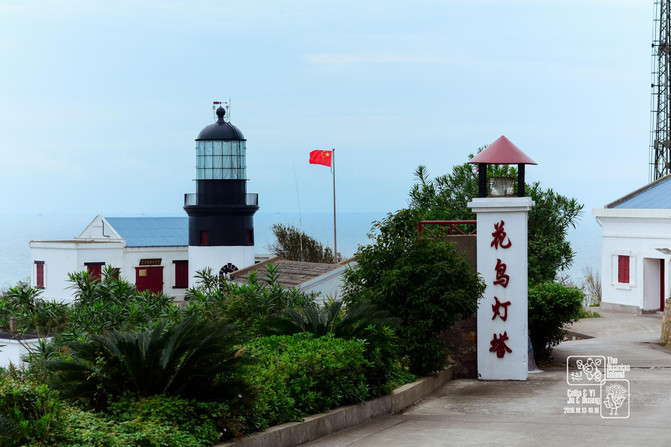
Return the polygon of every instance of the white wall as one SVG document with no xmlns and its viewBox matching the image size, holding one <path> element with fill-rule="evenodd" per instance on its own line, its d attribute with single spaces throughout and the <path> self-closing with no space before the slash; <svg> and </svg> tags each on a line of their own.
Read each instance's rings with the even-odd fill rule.
<svg viewBox="0 0 671 447">
<path fill-rule="evenodd" d="M 187 260 L 188 252 L 187 247 L 126 247 L 124 242 L 85 241 L 81 240 L 62 242 L 30 242 L 31 260 L 33 267 L 31 284 L 36 287 L 36 272 L 35 261 L 44 261 L 45 287 L 43 291 L 43 298 L 67 302 L 73 302 L 72 292 L 67 274 L 87 270 L 86 263 L 104 262 L 106 266 L 120 268 L 120 275 L 130 283 L 135 284 L 135 269 L 143 258 L 160 258 L 163 267 L 164 293 L 177 299 L 183 299 L 187 289 L 174 288 L 175 278 L 174 260 Z"/>
<path fill-rule="evenodd" d="M 188 246 L 189 272 L 189 287 L 194 286 L 196 272 L 204 269 L 208 267 L 212 269 L 213 274 L 218 275 L 220 269 L 229 263 L 234 265 L 239 269 L 255 264 L 254 250 L 254 246 Z"/>
<path fill-rule="evenodd" d="M 22 342 L 22 344 L 15 340 L 10 340 L 0 339 L 0 367 L 7 368 L 11 362 L 16 367 L 23 365 L 22 356 L 28 355 L 28 351 L 25 346 L 30 346 L 32 348 L 37 346 L 39 342 L 37 339 Z"/>
<path fill-rule="evenodd" d="M 305 293 L 315 292 L 319 293 L 317 301 L 323 301 L 328 297 L 335 299 L 342 299 L 343 274 L 348 266 L 342 266 L 323 275 L 300 285 L 299 289 Z M 348 265 L 352 267 L 356 265 L 356 261 Z"/>
<path fill-rule="evenodd" d="M 73 241 L 37 242 L 30 242 L 32 268 L 31 285 L 36 287 L 36 270 L 35 261 L 44 261 L 44 287 L 42 297 L 45 299 L 69 302 L 73 301 L 72 292 L 68 278 L 68 274 L 86 270 L 85 262 L 104 262 L 108 264 L 122 265 L 123 259 L 123 243 L 114 242 Z"/>
</svg>

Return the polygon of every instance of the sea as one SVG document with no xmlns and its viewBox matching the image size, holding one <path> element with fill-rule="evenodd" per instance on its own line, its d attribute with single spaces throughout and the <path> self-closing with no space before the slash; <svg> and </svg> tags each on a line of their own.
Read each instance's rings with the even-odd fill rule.
<svg viewBox="0 0 671 447">
<path fill-rule="evenodd" d="M 20 281 L 29 281 L 31 273 L 29 241 L 67 240 L 79 235 L 94 218 L 94 214 L 0 214 L 0 290 L 16 285 Z M 281 223 L 295 226 L 325 245 L 333 246 L 333 214 L 326 212 L 258 212 L 255 216 L 255 228 L 256 250 L 257 254 L 266 254 L 270 252 L 269 246 L 274 242 L 274 236 L 271 229 L 273 224 Z M 564 272 L 574 284 L 581 286 L 587 269 L 600 273 L 601 254 L 600 228 L 593 218 L 583 217 L 576 227 L 569 230 L 568 237 L 576 254 L 571 268 Z M 346 258 L 354 255 L 359 246 L 372 243 L 368 235 L 371 231 L 373 222 L 385 218 L 386 212 L 368 212 L 356 213 L 338 213 L 336 222 L 338 251 Z"/>
</svg>

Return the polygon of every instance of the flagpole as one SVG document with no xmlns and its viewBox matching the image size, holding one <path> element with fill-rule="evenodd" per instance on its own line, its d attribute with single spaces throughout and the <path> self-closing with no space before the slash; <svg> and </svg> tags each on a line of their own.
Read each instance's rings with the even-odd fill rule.
<svg viewBox="0 0 671 447">
<path fill-rule="evenodd" d="M 334 262 L 337 263 L 338 261 L 337 242 L 336 219 L 336 191 L 335 168 L 335 147 L 331 150 L 333 155 L 332 160 L 333 188 L 333 211 L 334 215 L 333 216 L 334 238 Z"/>
</svg>

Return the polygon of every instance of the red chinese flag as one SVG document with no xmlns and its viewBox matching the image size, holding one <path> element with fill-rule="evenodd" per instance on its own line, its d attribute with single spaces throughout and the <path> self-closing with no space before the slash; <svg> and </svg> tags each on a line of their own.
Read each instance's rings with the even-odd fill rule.
<svg viewBox="0 0 671 447">
<path fill-rule="evenodd" d="M 310 156 L 309 161 L 310 164 L 317 164 L 326 166 L 331 167 L 332 159 L 332 152 L 327 150 L 315 150 L 310 152 Z"/>
</svg>

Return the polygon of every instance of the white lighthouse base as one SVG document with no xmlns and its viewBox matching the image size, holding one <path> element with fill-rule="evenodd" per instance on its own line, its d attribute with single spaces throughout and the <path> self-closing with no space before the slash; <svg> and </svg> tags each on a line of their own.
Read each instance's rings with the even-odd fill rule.
<svg viewBox="0 0 671 447">
<path fill-rule="evenodd" d="M 221 269 L 229 265 L 237 267 L 239 269 L 255 264 L 255 251 L 254 246 L 188 246 L 189 272 L 189 287 L 193 287 L 196 281 L 195 276 L 197 272 L 209 267 L 214 275 L 218 275 Z"/>
</svg>

